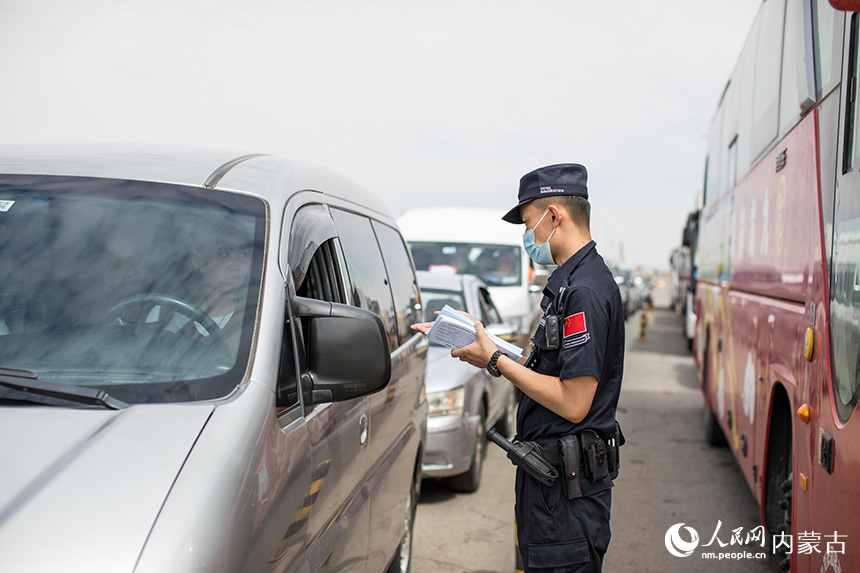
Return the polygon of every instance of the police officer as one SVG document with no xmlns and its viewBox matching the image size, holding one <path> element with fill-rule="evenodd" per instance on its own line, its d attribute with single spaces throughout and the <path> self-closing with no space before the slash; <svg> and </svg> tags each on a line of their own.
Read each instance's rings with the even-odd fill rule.
<svg viewBox="0 0 860 573">
<path fill-rule="evenodd" d="M 478 321 L 476 342 L 452 352 L 452 356 L 505 377 L 523 391 L 517 416 L 518 442 L 532 444 L 548 463 L 557 468 L 561 477 L 550 487 L 518 468 L 516 479 L 516 517 L 519 549 L 526 572 L 599 572 L 610 540 L 611 483 L 618 470 L 617 446 L 622 439 L 615 418 L 621 384 L 624 354 L 624 318 L 619 289 L 590 236 L 586 167 L 578 164 L 558 164 L 540 168 L 521 177 L 517 205 L 502 218 L 509 223 L 525 224 L 524 247 L 535 263 L 559 265 L 546 284 L 541 305 L 545 313 L 532 339 L 532 354 L 523 366 L 499 352 Z M 427 324 L 415 329 L 427 332 Z"/>
</svg>

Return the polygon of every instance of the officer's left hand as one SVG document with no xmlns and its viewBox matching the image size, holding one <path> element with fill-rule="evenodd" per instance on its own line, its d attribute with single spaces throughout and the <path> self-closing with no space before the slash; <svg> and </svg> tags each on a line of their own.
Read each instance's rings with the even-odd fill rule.
<svg viewBox="0 0 860 573">
<path fill-rule="evenodd" d="M 452 350 L 451 356 L 465 362 L 482 369 L 487 367 L 490 359 L 497 348 L 487 334 L 482 324 L 467 313 L 462 313 L 470 318 L 474 322 L 476 330 L 476 340 L 471 344 L 459 349 Z"/>
</svg>

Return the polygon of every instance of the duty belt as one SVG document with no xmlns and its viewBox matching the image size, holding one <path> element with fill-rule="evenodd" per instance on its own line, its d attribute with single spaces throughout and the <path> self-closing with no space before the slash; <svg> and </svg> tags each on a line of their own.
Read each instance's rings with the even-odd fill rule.
<svg viewBox="0 0 860 573">
<path fill-rule="evenodd" d="M 584 430 L 577 435 L 575 442 L 577 446 L 581 469 L 585 478 L 591 481 L 597 481 L 603 477 L 600 467 L 604 467 L 614 480 L 617 475 L 619 464 L 617 439 L 603 440 L 592 430 Z M 560 439 L 545 439 L 533 441 L 538 451 L 547 462 L 556 467 L 560 467 L 563 462 L 563 447 Z"/>
<path fill-rule="evenodd" d="M 577 434 L 555 439 L 545 439 L 522 443 L 526 445 L 534 445 L 536 452 L 549 464 L 559 470 L 567 498 L 574 499 L 582 496 L 580 479 L 584 477 L 593 483 L 609 477 L 614 480 L 617 476 L 620 464 L 619 447 L 625 442 L 620 427 L 616 421 L 616 434 L 608 440 L 604 440 L 592 429 L 583 430 Z"/>
<path fill-rule="evenodd" d="M 494 429 L 488 431 L 487 438 L 507 452 L 507 456 L 513 463 L 539 482 L 551 488 L 560 476 L 566 496 L 570 499 L 575 499 L 583 496 L 580 480 L 582 475 L 594 483 L 607 477 L 616 478 L 620 464 L 619 460 L 618 449 L 625 442 L 620 426 L 616 421 L 616 434 L 606 442 L 593 430 L 584 430 L 575 435 L 564 436 L 555 440 L 523 441 L 515 440 L 511 442 Z"/>
</svg>

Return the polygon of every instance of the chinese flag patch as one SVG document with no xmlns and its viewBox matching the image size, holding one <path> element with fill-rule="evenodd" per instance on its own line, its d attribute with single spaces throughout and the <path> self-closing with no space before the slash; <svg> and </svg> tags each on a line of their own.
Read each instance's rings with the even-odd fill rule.
<svg viewBox="0 0 860 573">
<path fill-rule="evenodd" d="M 573 336 L 585 333 L 586 331 L 586 322 L 584 312 L 581 312 L 570 316 L 565 319 L 563 325 L 563 338 L 567 338 Z"/>
</svg>

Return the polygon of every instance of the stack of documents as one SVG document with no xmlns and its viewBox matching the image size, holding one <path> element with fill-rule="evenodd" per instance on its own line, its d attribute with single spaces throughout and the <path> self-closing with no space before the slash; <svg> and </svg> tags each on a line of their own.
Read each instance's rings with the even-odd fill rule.
<svg viewBox="0 0 860 573">
<path fill-rule="evenodd" d="M 474 324 L 470 319 L 446 304 L 439 313 L 428 335 L 429 341 L 452 349 L 463 348 L 476 340 L 476 332 Z M 490 338 L 503 353 L 513 360 L 518 362 L 522 357 L 522 349 L 492 334 L 487 333 Z"/>
</svg>

